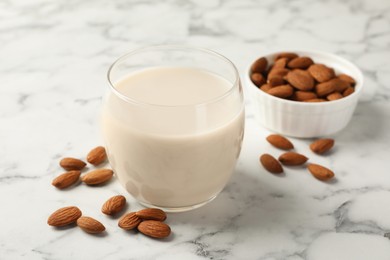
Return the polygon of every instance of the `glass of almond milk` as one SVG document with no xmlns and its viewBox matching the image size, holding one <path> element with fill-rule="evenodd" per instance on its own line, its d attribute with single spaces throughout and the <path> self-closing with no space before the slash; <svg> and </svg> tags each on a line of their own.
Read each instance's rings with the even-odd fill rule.
<svg viewBox="0 0 390 260">
<path fill-rule="evenodd" d="M 120 182 L 130 194 L 142 204 L 148 207 L 158 207 L 171 212 L 185 211 L 199 207 L 209 202 L 217 196 L 228 182 L 234 170 L 236 162 L 239 156 L 244 132 L 244 112 L 243 95 L 238 73 L 233 63 L 221 55 L 209 50 L 183 46 L 167 46 L 148 47 L 136 50 L 121 57 L 109 68 L 108 75 L 110 90 L 104 101 L 102 115 L 102 131 L 110 164 Z"/>
</svg>

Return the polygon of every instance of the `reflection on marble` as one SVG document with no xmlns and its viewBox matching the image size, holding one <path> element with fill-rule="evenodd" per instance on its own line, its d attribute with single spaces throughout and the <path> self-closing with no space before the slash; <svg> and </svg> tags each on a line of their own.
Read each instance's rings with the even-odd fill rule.
<svg viewBox="0 0 390 260">
<path fill-rule="evenodd" d="M 390 259 L 390 215 L 390 176 L 388 170 L 390 151 L 390 87 L 390 2 L 386 0 L 326 1 L 221 0 L 183 1 L 174 0 L 156 1 L 143 0 L 95 1 L 58 0 L 15 1 L 3 0 L 0 4 L 0 78 L 0 201 L 1 206 L 0 237 L 0 259 L 260 259 L 264 260 L 301 259 L 315 260 L 330 259 Z M 84 157 L 90 148 L 100 144 L 98 121 L 101 98 L 105 92 L 107 67 L 118 57 L 133 48 L 160 43 L 182 43 L 210 48 L 229 57 L 242 73 L 251 61 L 265 52 L 284 48 L 315 49 L 333 52 L 351 60 L 361 68 L 365 77 L 364 94 L 351 122 L 345 130 L 333 136 L 336 140 L 335 150 L 327 156 L 313 155 L 308 148 L 310 140 L 292 139 L 298 151 L 309 156 L 311 161 L 330 166 L 336 173 L 337 181 L 331 184 L 321 183 L 301 168 L 288 168 L 283 176 L 270 175 L 258 164 L 258 156 L 266 151 L 276 156 L 281 153 L 263 140 L 270 133 L 253 122 L 250 100 L 247 96 L 246 130 L 243 147 L 236 172 L 226 188 L 213 202 L 192 212 L 169 215 L 168 221 L 174 234 L 164 241 L 153 240 L 133 232 L 124 232 L 117 227 L 117 219 L 103 216 L 99 209 L 107 197 L 127 193 L 115 180 L 103 188 L 93 188 L 80 185 L 65 191 L 58 191 L 50 185 L 51 179 L 62 172 L 57 163 L 62 156 Z M 56 230 L 45 223 L 50 212 L 67 205 L 78 205 L 85 215 L 95 217 L 107 226 L 106 236 L 90 236 L 75 228 Z M 130 196 L 126 195 L 132 211 L 141 208 Z"/>
</svg>

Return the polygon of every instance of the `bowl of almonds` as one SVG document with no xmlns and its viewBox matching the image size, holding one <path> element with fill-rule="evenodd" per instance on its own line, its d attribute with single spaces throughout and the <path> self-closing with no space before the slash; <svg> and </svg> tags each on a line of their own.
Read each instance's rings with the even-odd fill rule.
<svg viewBox="0 0 390 260">
<path fill-rule="evenodd" d="M 275 52 L 261 56 L 252 61 L 245 76 L 245 80 L 250 89 L 250 93 L 252 97 L 255 117 L 260 124 L 273 131 L 284 135 L 303 138 L 310 138 L 333 134 L 345 128 L 349 122 L 356 107 L 363 85 L 363 76 L 360 70 L 353 64 L 345 59 L 333 54 L 316 51 L 289 51 L 285 52 Z"/>
</svg>

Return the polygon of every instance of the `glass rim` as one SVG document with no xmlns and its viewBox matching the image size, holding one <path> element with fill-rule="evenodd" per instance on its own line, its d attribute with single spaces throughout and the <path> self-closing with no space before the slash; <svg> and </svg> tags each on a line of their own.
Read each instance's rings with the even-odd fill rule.
<svg viewBox="0 0 390 260">
<path fill-rule="evenodd" d="M 145 47 L 138 48 L 126 53 L 115 60 L 109 68 L 107 72 L 107 79 L 109 83 L 110 90 L 117 96 L 126 102 L 131 103 L 135 105 L 141 106 L 162 107 L 167 107 L 165 108 L 174 107 L 193 107 L 206 105 L 218 102 L 231 94 L 239 85 L 239 73 L 236 67 L 233 62 L 224 56 L 216 52 L 206 48 L 198 47 L 187 45 L 178 45 L 171 44 L 167 45 L 153 45 Z M 113 81 L 111 79 L 111 73 L 117 64 L 131 56 L 143 52 L 150 50 L 194 50 L 199 51 L 203 53 L 211 55 L 218 58 L 222 60 L 232 68 L 234 73 L 234 81 L 229 89 L 221 95 L 215 97 L 207 100 L 203 102 L 192 104 L 174 105 L 170 105 L 156 104 L 140 101 L 127 96 L 118 91 L 114 85 Z"/>
</svg>

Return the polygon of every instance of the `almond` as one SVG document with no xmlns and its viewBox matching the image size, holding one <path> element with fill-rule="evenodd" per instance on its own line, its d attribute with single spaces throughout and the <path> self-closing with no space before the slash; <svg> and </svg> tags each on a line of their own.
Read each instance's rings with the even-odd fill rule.
<svg viewBox="0 0 390 260">
<path fill-rule="evenodd" d="M 123 229 L 128 230 L 134 229 L 135 228 L 140 224 L 142 220 L 137 216 L 135 212 L 130 212 L 121 217 L 118 223 L 118 226 Z"/>
<path fill-rule="evenodd" d="M 107 156 L 105 148 L 101 146 L 97 146 L 99 147 L 96 147 L 89 152 L 87 156 L 87 161 L 93 165 L 98 165 L 105 161 L 107 158 Z"/>
<path fill-rule="evenodd" d="M 82 181 L 88 185 L 96 185 L 104 183 L 111 179 L 113 175 L 113 171 L 109 169 L 98 169 L 89 172 L 83 176 L 81 178 Z"/>
<path fill-rule="evenodd" d="M 274 87 L 268 90 L 267 93 L 276 97 L 282 98 L 286 98 L 292 95 L 293 93 L 293 89 L 291 86 L 287 84 L 288 85 L 282 85 Z"/>
<path fill-rule="evenodd" d="M 103 205 L 101 210 L 102 212 L 103 213 L 107 215 L 113 215 L 121 211 L 124 207 L 126 203 L 126 199 L 125 197 L 121 195 L 116 195 L 118 196 L 114 196 L 107 200 Z"/>
<path fill-rule="evenodd" d="M 308 169 L 314 177 L 320 180 L 325 181 L 326 181 L 334 177 L 334 175 L 333 171 L 329 170 L 329 169 L 317 164 L 309 164 L 307 167 Z"/>
<path fill-rule="evenodd" d="M 345 97 L 350 95 L 354 92 L 354 88 L 353 87 L 349 87 L 343 92 L 343 96 Z"/>
<path fill-rule="evenodd" d="M 278 158 L 280 162 L 284 165 L 292 166 L 301 165 L 305 163 L 308 159 L 307 157 L 301 154 L 294 152 L 288 152 L 284 153 Z"/>
<path fill-rule="evenodd" d="M 259 86 L 263 85 L 266 81 L 263 75 L 259 73 L 254 73 L 251 75 L 251 79 L 253 83 L 257 86 Z"/>
<path fill-rule="evenodd" d="M 326 66 L 322 64 L 312 64 L 308 69 L 308 71 L 315 80 L 319 82 L 325 82 L 335 77 L 335 73 L 333 69 Z"/>
<path fill-rule="evenodd" d="M 278 174 L 283 172 L 283 169 L 281 165 L 272 155 L 268 154 L 264 154 L 260 156 L 260 161 L 264 168 L 268 171 L 272 173 Z"/>
<path fill-rule="evenodd" d="M 269 84 L 265 84 L 261 86 L 260 89 L 265 92 L 269 92 L 267 91 L 269 90 L 273 87 Z"/>
<path fill-rule="evenodd" d="M 251 68 L 251 72 L 254 73 L 261 73 L 265 72 L 268 65 L 268 62 L 266 58 L 263 57 L 258 59 L 252 64 Z"/>
<path fill-rule="evenodd" d="M 282 76 L 278 75 L 273 75 L 273 76 L 268 78 L 268 82 L 272 87 L 277 86 L 285 84 L 285 82 Z"/>
<path fill-rule="evenodd" d="M 341 74 L 337 77 L 340 79 L 350 84 L 350 86 L 354 86 L 356 83 L 356 81 L 350 76 L 346 74 Z"/>
<path fill-rule="evenodd" d="M 287 67 L 288 67 L 292 69 L 306 69 L 313 64 L 314 64 L 313 60 L 311 58 L 302 56 L 304 57 L 298 57 L 293 59 L 288 62 Z"/>
<path fill-rule="evenodd" d="M 326 82 L 320 83 L 315 86 L 315 91 L 318 96 L 321 97 L 327 96 L 327 95 L 332 93 L 336 91 L 337 85 L 337 79 L 333 79 L 331 80 Z"/>
<path fill-rule="evenodd" d="M 268 78 L 270 78 L 276 75 L 284 77 L 285 76 L 288 74 L 289 70 L 280 68 L 272 68 L 269 73 L 268 76 Z"/>
<path fill-rule="evenodd" d="M 307 91 L 313 89 L 314 85 L 314 80 L 312 76 L 306 71 L 298 69 L 294 69 L 296 70 L 291 71 L 287 74 L 286 79 L 291 85 L 300 90 Z"/>
<path fill-rule="evenodd" d="M 65 158 L 63 158 L 60 162 L 60 166 L 66 170 L 68 171 L 75 170 L 82 170 L 86 165 L 87 164 L 83 161 L 75 158 L 67 157 Z"/>
<path fill-rule="evenodd" d="M 288 59 L 286 58 L 281 58 L 277 60 L 276 60 L 273 65 L 272 68 L 273 69 L 285 69 L 288 62 Z"/>
<path fill-rule="evenodd" d="M 153 220 L 148 220 L 140 223 L 137 227 L 139 231 L 145 235 L 155 238 L 164 238 L 169 236 L 171 232 L 171 231 L 170 227 L 166 224 L 162 222 Z"/>
<path fill-rule="evenodd" d="M 277 54 L 277 55 L 275 59 L 276 60 L 280 59 L 281 58 L 288 58 L 286 59 L 291 60 L 298 57 L 299 56 L 295 53 L 289 52 L 284 52 Z"/>
<path fill-rule="evenodd" d="M 334 140 L 332 139 L 327 139 L 323 138 L 325 139 L 319 139 L 315 141 L 310 144 L 310 148 L 313 152 L 318 154 L 322 154 L 328 151 L 332 148 L 334 144 Z"/>
<path fill-rule="evenodd" d="M 289 150 L 294 148 L 293 144 L 286 138 L 280 135 L 274 134 L 270 134 L 266 139 L 269 143 L 278 148 L 284 150 Z"/>
<path fill-rule="evenodd" d="M 102 223 L 98 221 L 93 218 L 85 216 L 81 216 L 81 217 L 77 219 L 77 225 L 84 231 L 88 233 L 95 234 L 101 233 L 101 232 L 105 231 L 105 227 Z"/>
<path fill-rule="evenodd" d="M 73 206 L 67 206 L 69 207 L 64 207 L 57 210 L 50 215 L 47 221 L 47 222 L 50 226 L 54 226 L 58 227 L 68 225 L 76 222 L 79 217 L 81 217 L 82 213 L 77 207 Z"/>
<path fill-rule="evenodd" d="M 52 181 L 52 185 L 59 189 L 63 189 L 68 187 L 72 185 L 78 181 L 81 173 L 81 171 L 75 170 L 67 172 L 66 172 L 58 176 Z"/>
<path fill-rule="evenodd" d="M 341 94 L 338 92 L 334 92 L 332 93 L 328 95 L 327 95 L 326 99 L 330 101 L 337 100 L 343 98 L 342 94 Z"/>
<path fill-rule="evenodd" d="M 319 102 L 326 102 L 327 100 L 326 99 L 316 98 L 314 99 L 305 100 L 304 102 L 314 102 L 312 103 Z"/>
<path fill-rule="evenodd" d="M 292 98 L 293 100 L 300 101 L 304 101 L 317 98 L 317 96 L 314 92 L 308 91 L 297 91 L 293 94 Z"/>
<path fill-rule="evenodd" d="M 140 219 L 145 220 L 153 220 L 164 221 L 166 218 L 167 217 L 165 212 L 163 210 L 156 208 L 145 208 L 147 209 L 143 209 L 136 212 L 136 214 Z"/>
<path fill-rule="evenodd" d="M 351 86 L 350 85 L 349 83 L 338 78 L 335 78 L 331 80 L 335 86 L 335 90 L 338 92 L 342 92 L 347 89 L 347 88 Z"/>
</svg>

